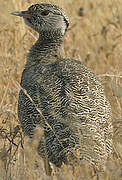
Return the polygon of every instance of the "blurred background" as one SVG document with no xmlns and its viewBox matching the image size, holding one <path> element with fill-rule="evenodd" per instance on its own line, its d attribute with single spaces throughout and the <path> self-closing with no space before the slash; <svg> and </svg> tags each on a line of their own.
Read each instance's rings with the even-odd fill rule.
<svg viewBox="0 0 122 180">
<path fill-rule="evenodd" d="M 23 134 L 18 121 L 17 112 L 17 103 L 19 88 L 19 84 L 26 59 L 27 54 L 29 49 L 38 37 L 38 34 L 24 24 L 23 18 L 12 16 L 10 13 L 14 11 L 26 10 L 31 5 L 37 3 L 52 3 L 61 6 L 68 16 L 70 21 L 70 26 L 65 37 L 65 49 L 66 57 L 77 59 L 93 70 L 100 79 L 104 87 L 106 95 L 110 102 L 112 107 L 114 132 L 114 137 L 113 137 L 115 156 L 109 161 L 108 161 L 106 173 L 103 179 L 108 180 L 118 180 L 122 178 L 121 162 L 122 158 L 122 82 L 122 1 L 120 0 L 77 0 L 9 0 L 0 0 L 0 78 L 0 153 L 0 180 L 8 179 L 10 180 L 19 179 L 17 180 L 26 179 L 32 180 L 35 179 L 48 179 L 45 173 L 45 169 L 42 161 L 40 168 L 40 163 L 33 150 L 36 146 L 36 142 L 34 140 L 31 155 L 34 154 L 34 157 L 32 156 L 25 160 L 25 155 L 30 149 L 30 140 L 23 142 Z M 75 176 L 70 168 L 67 175 L 67 167 L 64 166 L 63 169 L 53 173 L 54 174 L 50 177 L 55 180 L 60 179 L 82 179 L 80 169 Z M 90 174 L 86 173 L 85 179 L 92 179 Z M 84 166 L 84 172 L 88 170 L 88 166 Z M 33 158 L 34 165 L 30 166 L 30 160 L 31 163 Z M 22 148 L 24 143 L 26 143 L 26 148 Z M 97 178 L 97 175 L 92 178 Z M 40 176 L 40 171 L 42 172 Z"/>
</svg>

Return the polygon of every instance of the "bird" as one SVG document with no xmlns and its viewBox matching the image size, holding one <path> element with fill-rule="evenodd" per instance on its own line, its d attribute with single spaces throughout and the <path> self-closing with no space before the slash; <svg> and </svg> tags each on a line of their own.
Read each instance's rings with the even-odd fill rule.
<svg viewBox="0 0 122 180">
<path fill-rule="evenodd" d="M 37 32 L 39 36 L 38 39 L 29 51 L 24 69 L 22 73 L 18 103 L 18 116 L 24 135 L 30 138 L 34 137 L 34 131 L 38 125 L 43 129 L 43 134 L 40 138 L 37 150 L 40 157 L 48 159 L 48 162 L 53 164 L 59 168 L 64 164 L 69 164 L 74 161 L 81 162 L 84 160 L 96 167 L 104 166 L 108 157 L 112 152 L 112 138 L 113 134 L 112 119 L 112 113 L 110 104 L 105 94 L 104 89 L 99 79 L 92 70 L 84 65 L 81 61 L 65 57 L 64 46 L 64 38 L 69 25 L 69 20 L 65 12 L 58 5 L 40 3 L 42 4 L 33 4 L 25 11 L 12 12 L 12 15 L 19 16 L 23 18 L 26 25 L 27 25 Z"/>
</svg>

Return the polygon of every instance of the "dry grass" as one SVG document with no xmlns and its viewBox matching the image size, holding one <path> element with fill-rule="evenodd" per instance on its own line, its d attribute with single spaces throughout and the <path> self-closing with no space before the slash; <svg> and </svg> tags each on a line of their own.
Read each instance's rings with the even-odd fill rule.
<svg viewBox="0 0 122 180">
<path fill-rule="evenodd" d="M 20 128 L 17 115 L 17 101 L 19 89 L 17 85 L 20 81 L 21 75 L 25 62 L 27 52 L 38 35 L 29 28 L 25 26 L 22 19 L 14 17 L 9 14 L 10 12 L 25 9 L 32 4 L 41 1 L 29 0 L 22 0 L 18 1 L 12 0 L 1 0 L 0 13 L 0 90 L 0 180 L 43 180 L 83 180 L 94 180 L 98 179 L 103 180 L 118 180 L 122 178 L 121 162 L 122 158 L 122 133 L 121 129 L 122 121 L 122 10 L 122 0 L 93 0 L 87 0 L 83 1 L 79 0 L 75 1 L 71 0 L 56 0 L 58 1 L 50 0 L 42 0 L 41 2 L 50 2 L 60 5 L 67 13 L 70 19 L 71 24 L 65 39 L 65 44 L 66 56 L 80 60 L 81 60 L 99 76 L 105 88 L 106 94 L 112 106 L 113 116 L 114 135 L 113 139 L 114 145 L 114 155 L 107 161 L 105 172 L 95 172 L 93 168 L 84 161 L 80 167 L 76 166 L 75 168 L 69 166 L 67 167 L 64 165 L 61 169 L 57 169 L 48 165 L 41 159 L 40 159 L 36 153 L 37 141 L 38 133 L 43 133 L 42 130 L 37 129 L 34 137 L 32 141 L 27 138 L 25 138 L 23 143 L 23 134 Z M 46 174 L 45 166 L 48 166 L 49 174 L 52 168 L 52 174 L 49 178 Z M 79 8 L 83 8 L 83 11 L 79 11 Z"/>
</svg>

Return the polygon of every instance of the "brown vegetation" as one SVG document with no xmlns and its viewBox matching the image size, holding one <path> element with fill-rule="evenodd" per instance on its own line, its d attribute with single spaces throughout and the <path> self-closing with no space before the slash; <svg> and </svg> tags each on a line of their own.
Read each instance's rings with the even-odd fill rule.
<svg viewBox="0 0 122 180">
<path fill-rule="evenodd" d="M 83 180 L 94 180 L 98 179 L 103 180 L 118 180 L 122 178 L 121 159 L 122 161 L 122 133 L 121 129 L 122 121 L 122 0 L 93 0 L 87 0 L 83 1 L 79 0 L 56 0 L 58 1 L 50 0 L 35 0 L 22 0 L 18 1 L 12 0 L 1 0 L 0 13 L 0 90 L 0 180 L 43 180 L 51 179 L 52 180 Z M 113 136 L 114 148 L 114 153 L 112 157 L 111 156 L 106 164 L 105 172 L 97 172 L 89 165 L 84 161 L 79 168 L 77 165 L 75 168 L 64 166 L 60 169 L 56 169 L 52 164 L 51 167 L 36 154 L 37 139 L 38 133 L 43 133 L 43 131 L 38 128 L 36 131 L 35 136 L 31 142 L 28 138 L 24 138 L 18 121 L 17 112 L 17 103 L 19 88 L 18 84 L 20 81 L 21 75 L 25 62 L 28 50 L 34 42 L 37 37 L 36 33 L 26 26 L 21 18 L 11 16 L 9 12 L 27 9 L 31 4 L 42 2 L 55 3 L 62 7 L 68 14 L 70 21 L 70 27 L 65 38 L 65 49 L 67 57 L 74 58 L 83 61 L 83 63 L 92 69 L 99 77 L 104 85 L 106 94 L 111 103 L 113 115 L 114 137 Z M 47 177 L 46 172 L 50 174 L 52 168 L 52 175 Z M 49 168 L 46 171 L 45 167 L 45 166 Z"/>
</svg>

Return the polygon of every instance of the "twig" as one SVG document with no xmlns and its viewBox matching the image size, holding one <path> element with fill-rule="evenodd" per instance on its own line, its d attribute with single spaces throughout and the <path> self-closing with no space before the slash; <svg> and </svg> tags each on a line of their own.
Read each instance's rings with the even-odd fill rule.
<svg viewBox="0 0 122 180">
<path fill-rule="evenodd" d="M 111 77 L 122 78 L 122 75 L 118 75 L 110 74 L 101 74 L 96 76 L 101 77 Z"/>
</svg>

